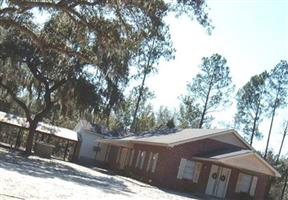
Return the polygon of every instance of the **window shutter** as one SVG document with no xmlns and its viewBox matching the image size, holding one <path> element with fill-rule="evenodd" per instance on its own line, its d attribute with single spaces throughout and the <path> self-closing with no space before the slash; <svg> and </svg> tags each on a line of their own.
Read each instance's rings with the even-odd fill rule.
<svg viewBox="0 0 288 200">
<path fill-rule="evenodd" d="M 236 188 L 235 192 L 239 193 L 240 192 L 240 188 L 242 180 L 242 178 L 243 174 L 241 173 L 239 173 L 237 182 L 236 187 Z"/>
<path fill-rule="evenodd" d="M 250 193 L 248 193 L 252 196 L 256 195 L 255 194 L 256 187 L 258 179 L 256 176 L 253 176 L 253 177 L 250 189 Z"/>
<path fill-rule="evenodd" d="M 155 153 L 157 154 L 154 154 L 153 159 L 152 172 L 153 174 L 155 172 L 158 159 L 159 155 L 159 153 Z"/>
<path fill-rule="evenodd" d="M 144 161 L 145 161 L 146 151 L 143 151 L 141 155 L 140 169 L 144 168 L 143 167 Z"/>
<path fill-rule="evenodd" d="M 135 152 L 134 148 L 131 152 L 130 156 L 129 165 L 131 168 L 133 160 L 134 156 L 134 150 Z"/>
<path fill-rule="evenodd" d="M 151 161 L 153 153 L 151 152 L 150 152 L 148 161 L 146 171 L 148 172 L 150 169 Z"/>
<path fill-rule="evenodd" d="M 187 160 L 183 158 L 181 158 L 181 159 L 178 171 L 177 178 L 178 179 L 182 179 L 183 173 Z"/>
<path fill-rule="evenodd" d="M 135 168 L 138 168 L 139 164 L 140 157 L 141 151 L 139 149 L 136 161 Z"/>
<path fill-rule="evenodd" d="M 120 160 L 122 149 L 123 148 L 119 147 L 118 150 L 116 161 L 117 165 L 120 161 Z"/>
<path fill-rule="evenodd" d="M 194 169 L 195 171 L 194 170 L 193 182 L 196 183 L 197 183 L 199 178 L 202 166 L 202 163 L 198 162 L 197 161 Z"/>
<path fill-rule="evenodd" d="M 105 157 L 105 161 L 109 161 L 110 157 L 109 159 L 111 149 L 111 145 L 108 145 L 108 149 L 107 149 Z"/>
<path fill-rule="evenodd" d="M 123 168 L 127 167 L 129 155 L 129 149 L 125 148 L 124 149 L 123 147 L 122 152 L 120 160 L 120 165 L 123 165 L 121 167 Z"/>
</svg>

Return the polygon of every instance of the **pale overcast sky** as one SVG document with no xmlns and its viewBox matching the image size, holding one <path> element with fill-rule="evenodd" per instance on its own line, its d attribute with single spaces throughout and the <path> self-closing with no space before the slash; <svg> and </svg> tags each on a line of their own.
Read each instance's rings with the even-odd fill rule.
<svg viewBox="0 0 288 200">
<path fill-rule="evenodd" d="M 166 106 L 172 109 L 178 107 L 179 103 L 179 96 L 185 93 L 187 82 L 191 80 L 197 72 L 202 56 L 209 56 L 215 53 L 219 53 L 227 59 L 231 72 L 234 84 L 236 85 L 236 90 L 248 81 L 250 77 L 263 71 L 272 69 L 281 59 L 288 60 L 288 0 L 208 0 L 207 3 L 210 9 L 209 14 L 215 28 L 210 36 L 206 33 L 205 29 L 195 22 L 183 17 L 177 19 L 171 16 L 167 20 L 170 25 L 173 43 L 177 51 L 175 60 L 167 62 L 161 62 L 159 66 L 159 72 L 149 78 L 147 83 L 151 90 L 155 92 L 156 98 L 152 101 L 156 111 L 161 105 Z M 281 125 L 288 108 L 276 117 L 271 140 L 271 147 L 278 152 L 281 136 L 279 133 L 282 129 Z M 227 123 L 231 123 L 235 110 L 235 105 L 220 113 L 217 113 L 217 122 L 221 121 Z M 258 150 L 264 150 L 266 143 L 266 137 L 269 125 L 269 121 L 264 121 L 261 127 L 264 137 L 262 141 L 255 143 L 254 147 Z M 215 127 L 221 127 L 221 123 L 215 123 Z M 288 149 L 288 141 L 286 141 L 284 148 Z"/>
</svg>

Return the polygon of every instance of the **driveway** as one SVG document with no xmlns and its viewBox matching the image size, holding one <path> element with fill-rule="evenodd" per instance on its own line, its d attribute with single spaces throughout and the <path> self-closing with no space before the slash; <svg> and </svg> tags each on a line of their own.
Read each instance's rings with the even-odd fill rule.
<svg viewBox="0 0 288 200">
<path fill-rule="evenodd" d="M 103 199 L 108 200 L 145 199 L 186 200 L 184 199 L 194 200 L 199 199 L 187 194 L 174 192 L 167 190 L 162 190 L 157 188 L 132 179 L 116 175 L 111 175 L 72 163 L 51 159 L 52 160 L 40 158 L 35 156 L 23 157 L 15 153 L 8 152 L 6 149 L 0 148 L 0 199 L 11 200 L 22 199 L 54 199 L 78 199 Z"/>
</svg>

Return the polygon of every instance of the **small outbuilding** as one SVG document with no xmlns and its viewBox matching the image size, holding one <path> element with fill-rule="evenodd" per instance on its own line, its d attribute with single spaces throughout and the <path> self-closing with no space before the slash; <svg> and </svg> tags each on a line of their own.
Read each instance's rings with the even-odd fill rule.
<svg viewBox="0 0 288 200">
<path fill-rule="evenodd" d="M 38 135 L 47 136 L 57 138 L 65 141 L 66 142 L 63 159 L 65 160 L 68 155 L 68 149 L 69 145 L 74 147 L 73 148 L 71 158 L 73 158 L 78 142 L 78 137 L 77 132 L 74 131 L 66 128 L 60 127 L 45 123 L 41 122 L 39 122 L 37 126 L 36 131 L 35 142 L 37 142 Z M 26 119 L 27 118 L 20 117 L 13 114 L 8 113 L 0 111 L 0 123 L 3 124 L 14 127 L 18 128 L 19 130 L 17 138 L 22 135 L 23 135 L 22 131 L 24 130 L 28 130 L 29 128 L 29 124 Z M 47 144 L 45 148 L 49 149 L 50 152 L 46 152 L 50 154 L 52 153 L 51 148 L 47 148 L 48 146 L 52 146 Z M 36 145 L 39 151 L 39 146 L 45 146 L 42 144 L 40 145 Z M 15 144 L 14 146 L 16 147 L 19 145 Z M 47 157 L 51 157 L 48 155 L 47 153 Z M 17 139 L 16 142 L 17 144 Z"/>
</svg>

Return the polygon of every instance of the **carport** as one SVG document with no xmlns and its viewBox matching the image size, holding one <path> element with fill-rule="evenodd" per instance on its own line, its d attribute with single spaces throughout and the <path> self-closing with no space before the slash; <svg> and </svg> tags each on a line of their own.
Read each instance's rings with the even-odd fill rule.
<svg viewBox="0 0 288 200">
<path fill-rule="evenodd" d="M 72 158 L 76 157 L 75 156 L 78 143 L 78 137 L 77 132 L 74 131 L 66 128 L 51 125 L 46 123 L 40 122 L 37 127 L 36 132 L 36 141 L 38 138 L 39 134 L 41 134 L 43 139 L 44 136 L 53 137 L 65 140 L 66 142 L 65 152 L 63 158 L 65 160 L 67 156 L 68 148 L 69 144 L 73 144 L 73 154 Z M 18 132 L 16 141 L 15 146 L 16 147 L 18 146 L 17 141 L 23 130 L 28 130 L 29 128 L 29 124 L 26 119 L 27 118 L 20 117 L 15 115 L 0 111 L 0 123 L 19 128 L 19 132 Z"/>
</svg>

